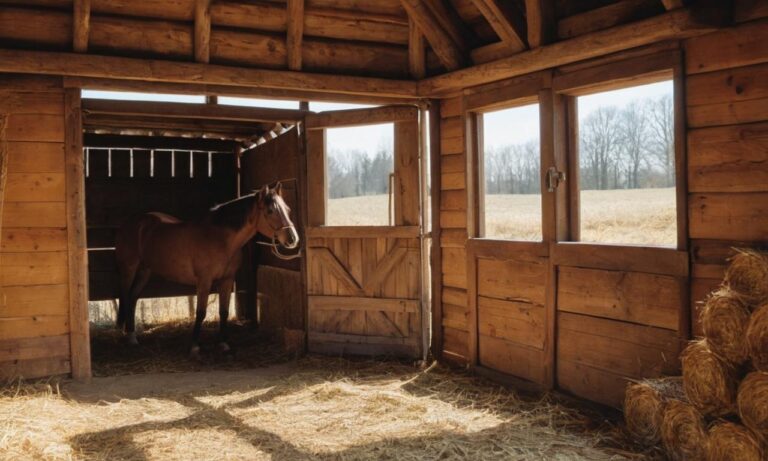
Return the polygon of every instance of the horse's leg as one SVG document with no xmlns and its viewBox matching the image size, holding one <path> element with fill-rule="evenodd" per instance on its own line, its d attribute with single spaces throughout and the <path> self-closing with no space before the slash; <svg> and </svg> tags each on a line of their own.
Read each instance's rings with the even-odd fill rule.
<svg viewBox="0 0 768 461">
<path fill-rule="evenodd" d="M 129 265 L 120 264 L 119 268 L 120 280 L 120 294 L 117 318 L 117 328 L 122 329 L 125 327 L 128 310 L 127 308 L 129 303 L 131 288 L 135 279 L 138 262 L 137 263 Z"/>
<path fill-rule="evenodd" d="M 234 282 L 234 278 L 219 280 L 218 295 L 219 293 L 219 312 L 220 322 L 219 343 L 219 347 L 222 352 L 228 352 L 230 348 L 227 343 L 228 335 L 227 329 L 229 310 L 230 297 L 233 289 Z"/>
<path fill-rule="evenodd" d="M 200 349 L 199 344 L 199 337 L 202 323 L 206 315 L 207 302 L 211 286 L 211 282 L 209 281 L 204 282 L 200 280 L 197 287 L 197 300 L 195 324 L 193 330 L 193 338 L 190 352 L 190 356 L 195 359 L 199 358 L 199 353 Z"/>
<path fill-rule="evenodd" d="M 138 345 L 135 329 L 135 319 L 136 305 L 142 290 L 150 279 L 151 271 L 145 268 L 137 271 L 127 297 L 128 299 L 125 311 L 126 318 L 125 321 L 126 326 L 125 330 L 127 334 L 129 344 L 134 345 Z"/>
</svg>

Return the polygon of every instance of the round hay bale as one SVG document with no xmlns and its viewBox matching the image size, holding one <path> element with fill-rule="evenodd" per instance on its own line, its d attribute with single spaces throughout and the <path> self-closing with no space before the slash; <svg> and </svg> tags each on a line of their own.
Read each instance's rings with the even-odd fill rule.
<svg viewBox="0 0 768 461">
<path fill-rule="evenodd" d="M 717 422 L 709 430 L 707 452 L 706 457 L 707 461 L 762 461 L 764 458 L 764 448 L 759 438 L 751 431 L 742 425 L 730 422 Z"/>
<path fill-rule="evenodd" d="M 690 343 L 683 352 L 682 359 L 683 388 L 690 403 L 706 416 L 723 416 L 736 412 L 736 394 L 738 383 L 736 370 L 711 351 L 705 340 Z"/>
<path fill-rule="evenodd" d="M 628 385 L 625 393 L 624 408 L 624 417 L 628 431 L 637 442 L 647 446 L 657 445 L 661 440 L 660 432 L 663 415 L 663 407 L 670 398 L 683 398 L 682 380 L 676 377 L 644 381 Z"/>
<path fill-rule="evenodd" d="M 758 370 L 768 372 L 768 302 L 757 308 L 752 315 L 746 333 L 746 340 L 748 353 L 752 361 L 753 366 Z"/>
<path fill-rule="evenodd" d="M 755 371 L 747 375 L 740 385 L 738 391 L 738 406 L 739 414 L 743 423 L 764 439 L 768 441 L 768 373 L 759 371 Z"/>
<path fill-rule="evenodd" d="M 754 250 L 746 249 L 739 249 L 737 254 L 730 259 L 730 264 L 725 273 L 725 282 L 730 289 L 743 299 L 746 304 L 754 307 L 768 300 L 768 256 Z"/>
<path fill-rule="evenodd" d="M 693 406 L 678 400 L 670 400 L 664 407 L 661 429 L 661 438 L 668 457 L 673 460 L 703 460 L 707 450 L 707 437 L 704 419 L 700 412 Z"/>
<path fill-rule="evenodd" d="M 706 302 L 701 317 L 703 331 L 708 345 L 713 352 L 734 366 L 741 366 L 749 357 L 746 337 L 746 333 L 750 320 L 750 311 L 738 297 L 728 289 L 721 289 L 710 296 Z"/>
</svg>

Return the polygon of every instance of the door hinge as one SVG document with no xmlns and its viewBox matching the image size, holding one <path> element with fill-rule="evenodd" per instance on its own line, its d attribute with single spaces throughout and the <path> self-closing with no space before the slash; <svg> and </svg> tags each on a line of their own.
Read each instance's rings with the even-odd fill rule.
<svg viewBox="0 0 768 461">
<path fill-rule="evenodd" d="M 564 172 L 558 170 L 553 166 L 548 169 L 547 174 L 546 180 L 547 184 L 547 190 L 552 193 L 560 184 L 566 182 L 566 176 Z"/>
</svg>

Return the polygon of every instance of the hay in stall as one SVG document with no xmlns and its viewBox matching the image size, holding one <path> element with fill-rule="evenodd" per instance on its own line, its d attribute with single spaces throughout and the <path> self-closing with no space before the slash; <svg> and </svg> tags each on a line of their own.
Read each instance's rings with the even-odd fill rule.
<svg viewBox="0 0 768 461">
<path fill-rule="evenodd" d="M 749 306 L 754 307 L 768 301 L 768 257 L 763 253 L 749 249 L 738 249 L 737 254 L 730 259 L 730 263 L 725 273 L 725 284 Z"/>
<path fill-rule="evenodd" d="M 766 453 L 764 447 L 760 439 L 750 430 L 742 425 L 736 423 L 724 421 L 720 421 L 713 424 L 710 428 L 708 434 L 709 439 L 707 449 L 706 457 L 707 461 L 764 461 Z"/>
<path fill-rule="evenodd" d="M 624 417 L 629 434 L 638 442 L 645 446 L 652 446 L 658 444 L 661 440 L 661 428 L 664 406 L 671 399 L 683 400 L 684 396 L 681 377 L 672 377 L 671 378 L 651 379 L 629 384 L 625 393 L 624 408 Z"/>
<path fill-rule="evenodd" d="M 768 373 L 759 371 L 749 373 L 741 383 L 738 390 L 738 410 L 743 424 L 768 441 Z"/>
<path fill-rule="evenodd" d="M 753 313 L 746 332 L 746 340 L 748 353 L 754 367 L 758 370 L 768 372 L 768 303 L 765 303 L 756 309 Z"/>
<path fill-rule="evenodd" d="M 744 304 L 739 297 L 728 289 L 721 289 L 711 294 L 706 301 L 701 317 L 704 335 L 707 339 L 707 344 L 711 350 L 733 366 L 741 366 L 749 357 L 746 336 L 747 328 L 750 321 L 750 311 Z"/>
<path fill-rule="evenodd" d="M 705 423 L 703 415 L 693 406 L 685 402 L 677 400 L 671 400 L 665 405 L 661 425 L 661 438 L 668 457 L 673 460 L 687 461 L 704 459 L 707 448 L 707 436 Z"/>
<path fill-rule="evenodd" d="M 682 353 L 682 366 L 683 388 L 690 403 L 706 416 L 718 417 L 736 413 L 736 392 L 738 384 L 738 378 L 736 370 L 711 351 L 705 340 L 691 342 Z"/>
<path fill-rule="evenodd" d="M 172 373 L 95 378 L 92 386 L 65 383 L 60 392 L 54 384 L 37 392 L 0 394 L 0 459 L 169 459 L 236 459 L 259 460 L 277 459 L 360 460 L 396 459 L 405 461 L 426 459 L 459 460 L 559 459 L 608 460 L 641 458 L 600 411 L 554 396 L 527 397 L 477 377 L 436 365 L 425 369 L 398 362 L 307 357 L 287 365 L 251 370 Z"/>
</svg>

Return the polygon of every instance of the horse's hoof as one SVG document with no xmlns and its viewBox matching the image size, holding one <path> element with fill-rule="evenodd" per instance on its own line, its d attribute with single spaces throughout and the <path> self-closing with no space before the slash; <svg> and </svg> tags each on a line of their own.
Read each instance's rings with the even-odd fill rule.
<svg viewBox="0 0 768 461">
<path fill-rule="evenodd" d="M 137 337 L 135 332 L 132 332 L 127 334 L 127 343 L 132 346 L 138 346 L 138 344 Z"/>
<path fill-rule="evenodd" d="M 198 346 L 192 346 L 190 350 L 190 358 L 193 360 L 199 361 L 200 359 L 200 347 Z"/>
</svg>

